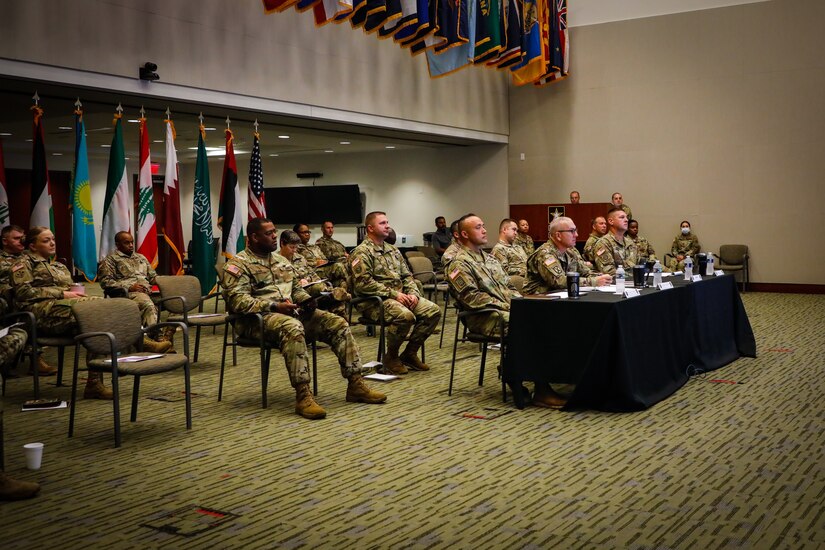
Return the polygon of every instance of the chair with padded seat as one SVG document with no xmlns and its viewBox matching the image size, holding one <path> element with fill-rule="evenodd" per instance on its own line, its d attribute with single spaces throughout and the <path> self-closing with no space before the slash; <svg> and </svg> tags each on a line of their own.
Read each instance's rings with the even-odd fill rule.
<svg viewBox="0 0 825 550">
<path fill-rule="evenodd" d="M 489 308 L 478 310 L 466 310 L 459 306 L 455 332 L 448 395 L 452 394 L 457 348 L 458 342 L 470 342 L 479 344 L 481 348 L 481 359 L 478 385 L 483 387 L 483 383 L 488 345 L 493 344 L 498 344 L 503 358 L 505 352 L 506 340 L 504 334 L 505 329 L 503 316 L 497 315 L 499 324 L 499 336 L 491 336 L 471 331 L 466 327 L 466 320 L 473 316 L 493 314 L 500 314 L 500 310 Z M 502 394 L 503 402 L 506 402 L 506 383 L 502 377 Z M 464 324 L 465 328 L 463 336 L 459 339 L 459 324 Z"/>
<path fill-rule="evenodd" d="M 434 293 L 436 294 L 436 302 L 438 293 L 447 294 L 449 289 L 447 284 L 441 280 L 434 270 L 433 264 L 429 258 L 412 256 L 414 257 L 408 257 L 408 261 L 412 270 L 413 277 L 422 283 L 424 290 L 431 301 Z"/>
<path fill-rule="evenodd" d="M 727 272 L 742 272 L 742 291 L 746 292 L 746 286 L 749 282 L 749 250 L 747 245 L 739 244 L 729 244 L 720 246 L 718 257 L 719 261 L 716 268 Z"/>
<path fill-rule="evenodd" d="M 136 422 L 141 377 L 167 372 L 182 368 L 184 372 L 184 390 L 187 429 L 191 429 L 191 400 L 188 328 L 183 322 L 165 322 L 143 328 L 139 306 L 134 302 L 124 297 L 111 299 L 79 302 L 72 305 L 72 311 L 79 325 L 80 333 L 74 339 L 85 348 L 87 353 L 86 370 L 92 372 L 111 373 L 113 400 L 115 447 L 121 447 L 119 380 L 124 376 L 134 377 L 130 421 Z M 164 326 L 174 326 L 183 330 L 184 340 L 183 353 L 165 354 L 152 354 L 141 351 L 144 337 L 149 331 Z M 68 436 L 73 437 L 79 369 L 79 346 L 76 346 L 74 360 Z M 145 357 L 140 361 L 128 361 L 126 357 Z M 133 348 L 139 351 L 132 353 Z"/>
<path fill-rule="evenodd" d="M 362 303 L 374 300 L 377 304 L 379 313 L 378 320 L 375 321 L 363 315 L 358 318 L 358 323 L 366 326 L 367 328 L 378 329 L 379 335 L 379 339 L 377 355 L 377 361 L 381 363 L 385 352 L 386 340 L 386 323 L 384 315 L 383 300 L 380 296 L 354 296 L 348 304 L 348 324 L 352 324 L 351 319 L 353 310 L 358 303 Z M 426 344 L 422 344 L 421 349 L 421 358 L 422 362 L 426 362 L 426 352 L 425 350 Z"/>
<path fill-rule="evenodd" d="M 197 363 L 201 331 L 201 327 L 214 327 L 226 325 L 226 313 L 203 313 L 204 302 L 218 296 L 214 293 L 205 296 L 201 295 L 200 282 L 197 277 L 190 275 L 181 275 L 177 276 L 157 276 L 156 282 L 162 298 L 156 304 L 170 313 L 166 320 L 171 321 L 182 322 L 189 327 L 194 327 L 196 331 L 193 363 Z"/>
<path fill-rule="evenodd" d="M 37 336 L 36 329 L 36 323 L 34 315 L 29 312 L 16 312 L 3 315 L 0 321 L 0 326 L 7 327 L 17 323 L 22 323 L 28 335 L 28 342 L 30 343 L 36 340 Z M 34 395 L 35 400 L 39 398 L 39 375 L 37 365 L 37 350 L 35 345 L 29 345 L 27 352 L 25 346 L 20 355 L 28 355 L 32 372 L 33 379 Z M 12 369 L 19 360 L 19 356 L 9 363 L 0 365 L 0 376 L 2 376 L 2 395 L 5 396 L 6 388 L 6 383 Z"/>
</svg>

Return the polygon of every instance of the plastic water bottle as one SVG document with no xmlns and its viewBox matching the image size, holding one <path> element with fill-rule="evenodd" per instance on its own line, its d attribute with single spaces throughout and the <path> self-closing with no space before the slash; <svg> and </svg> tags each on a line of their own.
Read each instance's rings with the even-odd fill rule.
<svg viewBox="0 0 825 550">
<path fill-rule="evenodd" d="M 713 255 L 712 253 L 708 253 L 708 258 L 706 266 L 706 275 L 711 277 L 714 273 L 714 262 Z"/>
<path fill-rule="evenodd" d="M 684 280 L 688 281 L 692 279 L 693 261 L 691 257 L 687 256 L 684 261 Z"/>
<path fill-rule="evenodd" d="M 615 276 L 616 282 L 616 294 L 623 294 L 625 289 L 625 272 L 623 267 L 621 264 L 617 267 Z"/>
<path fill-rule="evenodd" d="M 656 260 L 653 267 L 653 282 L 654 288 L 658 288 L 662 281 L 662 267 L 659 261 Z"/>
</svg>

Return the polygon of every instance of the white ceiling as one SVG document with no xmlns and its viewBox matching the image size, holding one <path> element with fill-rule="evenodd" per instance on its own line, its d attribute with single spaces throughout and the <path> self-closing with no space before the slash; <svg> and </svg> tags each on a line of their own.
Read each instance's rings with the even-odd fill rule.
<svg viewBox="0 0 825 550">
<path fill-rule="evenodd" d="M 568 26 L 572 27 L 589 25 L 670 14 L 716 8 L 728 6 L 768 1 L 770 0 L 568 0 Z"/>
</svg>

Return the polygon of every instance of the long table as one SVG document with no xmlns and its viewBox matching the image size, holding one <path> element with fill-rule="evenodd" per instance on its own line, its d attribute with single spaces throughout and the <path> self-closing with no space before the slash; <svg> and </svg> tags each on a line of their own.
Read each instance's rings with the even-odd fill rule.
<svg viewBox="0 0 825 550">
<path fill-rule="evenodd" d="M 513 299 L 511 306 L 508 342 L 504 358 L 503 377 L 512 388 L 517 408 L 524 407 L 521 385 L 525 381 L 576 384 L 566 408 L 589 408 L 607 411 L 633 411 L 647 408 L 671 395 L 686 383 L 691 374 L 715 370 L 732 362 L 741 356 L 756 357 L 755 339 L 733 276 L 723 275 L 692 283 L 669 277 L 664 280 L 674 282 L 674 288 L 666 290 L 642 289 L 640 296 L 631 298 L 595 291 L 584 294 L 578 299 L 552 299 L 542 296 Z"/>
</svg>

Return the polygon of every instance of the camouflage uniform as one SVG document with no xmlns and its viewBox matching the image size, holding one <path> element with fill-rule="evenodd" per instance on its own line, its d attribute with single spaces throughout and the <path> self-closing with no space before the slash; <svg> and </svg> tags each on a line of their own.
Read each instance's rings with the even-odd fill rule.
<svg viewBox="0 0 825 550">
<path fill-rule="evenodd" d="M 5 251 L 0 249 L 0 297 L 4 298 L 11 307 L 13 297 L 11 281 L 11 268 L 14 263 L 20 259 L 20 255 L 13 255 Z"/>
<path fill-rule="evenodd" d="M 632 273 L 632 269 L 637 263 L 638 256 L 635 242 L 627 236 L 624 236 L 622 242 L 618 242 L 614 237 L 612 233 L 608 232 L 605 236 L 600 239 L 596 244 L 593 251 L 595 269 L 604 274 L 615 275 L 617 264 L 622 263 L 626 273 Z"/>
<path fill-rule="evenodd" d="M 13 367 L 15 361 L 25 345 L 28 338 L 27 331 L 18 327 L 10 329 L 8 334 L 0 339 L 0 367 Z"/>
<path fill-rule="evenodd" d="M 83 301 L 101 299 L 97 297 L 87 297 L 63 299 L 63 291 L 69 291 L 73 283 L 68 268 L 60 262 L 52 262 L 28 251 L 23 251 L 20 259 L 12 267 L 12 281 L 16 306 L 19 310 L 32 312 L 36 319 L 37 329 L 47 335 L 64 335 L 78 331 L 78 326 L 71 310 L 72 304 Z"/>
<path fill-rule="evenodd" d="M 514 244 L 522 247 L 527 255 L 528 256 L 534 252 L 534 245 L 532 237 L 529 235 L 518 232 L 515 240 Z"/>
<path fill-rule="evenodd" d="M 522 247 L 515 244 L 509 244 L 504 241 L 500 240 L 493 248 L 491 253 L 501 264 L 505 273 L 509 276 L 517 275 L 522 277 L 526 277 L 527 269 L 526 267 L 527 255 Z"/>
<path fill-rule="evenodd" d="M 690 231 L 687 235 L 677 234 L 673 241 L 671 252 L 673 258 L 669 260 L 668 267 L 672 270 L 680 270 L 684 269 L 684 262 L 676 259 L 677 255 L 681 255 L 685 256 L 690 255 L 695 260 L 696 255 L 702 250 L 697 236 Z"/>
<path fill-rule="evenodd" d="M 304 257 L 307 262 L 321 278 L 328 278 L 332 286 L 346 289 L 349 288 L 347 271 L 343 264 L 338 262 L 330 262 L 325 265 L 318 266 L 318 260 L 328 261 L 326 256 L 320 247 L 316 245 L 302 245 L 298 245 L 297 252 Z"/>
<path fill-rule="evenodd" d="M 581 261 L 581 257 L 574 248 L 569 249 L 564 253 L 560 252 L 551 240 L 542 245 L 529 257 L 527 262 L 528 276 L 523 289 L 523 294 L 544 294 L 553 291 L 567 288 L 566 272 L 577 272 L 581 275 L 580 286 L 596 286 L 596 280 L 600 274 L 594 272 L 585 264 Z"/>
<path fill-rule="evenodd" d="M 632 211 L 628 205 L 623 203 L 619 208 L 620 208 L 626 213 L 628 221 L 633 219 L 632 212 Z"/>
<path fill-rule="evenodd" d="M 447 268 L 447 278 L 451 293 L 460 304 L 464 310 L 478 310 L 486 308 L 498 309 L 500 313 L 467 317 L 466 325 L 470 331 L 491 336 L 499 336 L 499 318 L 504 317 L 505 336 L 509 320 L 510 300 L 521 295 L 509 286 L 509 279 L 502 266 L 493 256 L 482 251 L 475 252 L 463 247 Z"/>
<path fill-rule="evenodd" d="M 270 306 L 278 302 L 289 301 L 300 304 L 312 298 L 300 285 L 300 281 L 289 261 L 275 253 L 260 258 L 247 249 L 227 261 L 223 269 L 222 280 L 223 294 L 230 312 L 235 313 L 259 312 L 263 314 L 265 338 L 280 349 L 285 360 L 292 387 L 311 382 L 306 342 L 306 338 L 316 338 L 329 345 L 338 359 L 342 375 L 346 378 L 361 373 L 361 361 L 357 346 L 346 321 L 337 315 L 317 309 L 309 316 L 300 320 L 292 316 L 270 311 Z M 259 337 L 257 323 L 253 320 L 239 320 L 236 327 L 240 334 L 254 338 Z"/>
<path fill-rule="evenodd" d="M 324 236 L 325 235 L 316 240 L 316 245 L 327 259 L 332 262 L 344 260 L 346 259 L 347 255 L 346 249 L 343 244 L 331 237 Z"/>
<path fill-rule="evenodd" d="M 329 311 L 346 319 L 347 315 L 345 302 L 348 301 L 349 295 L 344 289 L 337 288 L 333 288 L 329 281 L 320 282 L 316 284 L 304 286 L 314 281 L 321 281 L 321 277 L 316 272 L 308 263 L 304 257 L 296 252 L 293 256 L 291 263 L 294 269 L 300 284 L 304 290 L 314 298 L 321 297 L 323 292 L 329 292 L 331 297 L 336 301 L 321 309 Z"/>
<path fill-rule="evenodd" d="M 647 259 L 653 257 L 655 258 L 655 252 L 651 244 L 645 237 L 638 236 L 635 238 L 629 237 L 635 242 L 637 249 L 638 259 L 640 260 Z"/>
<path fill-rule="evenodd" d="M 441 259 L 443 266 L 447 266 L 449 262 L 453 260 L 458 253 L 462 249 L 461 244 L 454 240 L 450 245 L 445 251 Z"/>
<path fill-rule="evenodd" d="M 379 296 L 383 298 L 384 317 L 387 324 L 388 349 L 397 349 L 401 342 L 409 335 L 410 345 L 420 347 L 437 326 L 441 313 L 438 306 L 422 297 L 405 261 L 397 248 L 387 243 L 376 245 L 371 239 L 367 238 L 353 250 L 350 256 L 350 264 L 353 275 L 353 285 L 354 293 L 359 296 Z M 370 302 L 358 304 L 359 311 L 367 318 L 378 322 L 379 313 L 376 305 Z M 398 292 L 417 296 L 419 300 L 414 309 L 410 310 L 395 299 Z"/>
<path fill-rule="evenodd" d="M 596 244 L 602 236 L 595 232 L 591 232 L 583 248 L 583 258 L 588 261 L 593 262 L 594 260 L 593 252 Z"/>
<path fill-rule="evenodd" d="M 137 304 L 140 309 L 143 327 L 158 323 L 158 310 L 148 294 L 144 292 L 132 292 L 128 290 L 133 284 L 139 284 L 150 289 L 157 276 L 155 271 L 143 255 L 134 251 L 130 257 L 117 249 L 105 258 L 100 267 L 99 274 L 99 283 L 104 290 L 121 289 L 127 293 L 129 298 Z"/>
</svg>

